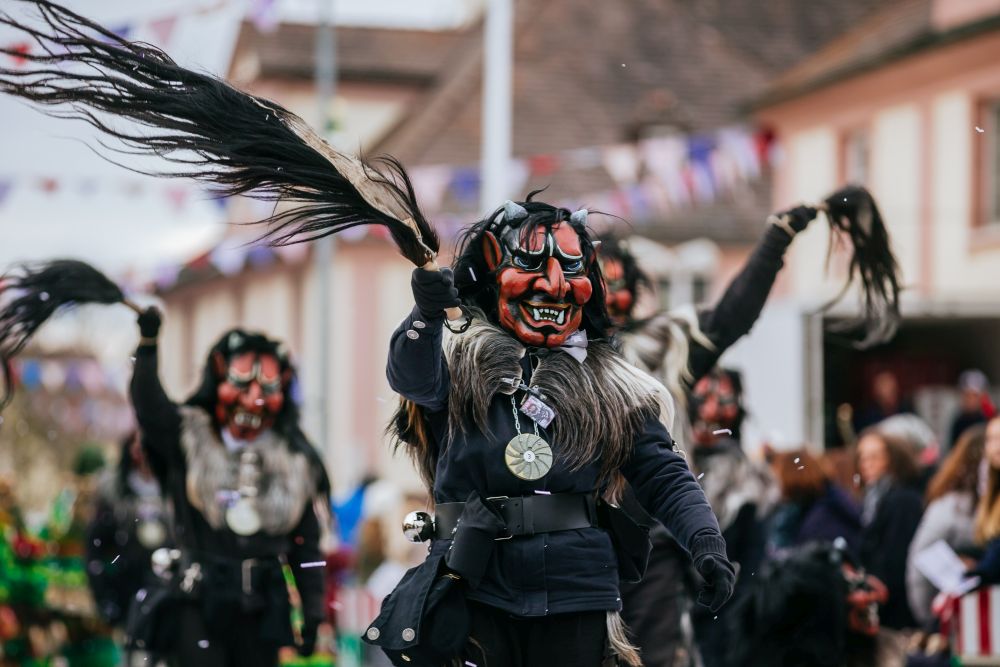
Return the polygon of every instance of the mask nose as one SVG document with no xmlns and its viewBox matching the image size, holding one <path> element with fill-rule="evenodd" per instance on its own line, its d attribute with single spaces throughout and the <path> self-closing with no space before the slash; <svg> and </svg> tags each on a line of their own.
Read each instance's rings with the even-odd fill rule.
<svg viewBox="0 0 1000 667">
<path fill-rule="evenodd" d="M 560 300 L 564 298 L 569 290 L 569 285 L 566 280 L 559 261 L 554 256 L 547 259 L 543 275 L 536 283 L 535 288 L 552 297 Z"/>
<path fill-rule="evenodd" d="M 246 409 L 258 409 L 264 406 L 263 392 L 258 382 L 252 382 L 241 396 L 241 402 Z"/>
</svg>

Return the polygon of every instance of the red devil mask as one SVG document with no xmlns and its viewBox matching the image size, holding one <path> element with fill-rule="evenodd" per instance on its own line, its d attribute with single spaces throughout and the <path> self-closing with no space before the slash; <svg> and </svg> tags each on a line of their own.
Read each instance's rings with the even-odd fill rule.
<svg viewBox="0 0 1000 667">
<path fill-rule="evenodd" d="M 605 279 L 605 291 L 608 314 L 612 324 L 618 327 L 625 326 L 630 320 L 635 297 L 626 280 L 625 268 L 622 262 L 615 258 L 607 258 L 602 261 L 602 273 Z"/>
<path fill-rule="evenodd" d="M 218 352 L 215 357 L 216 370 L 221 380 L 217 388 L 216 418 L 221 428 L 227 429 L 232 436 L 242 440 L 253 440 L 266 430 L 272 427 L 284 404 L 286 379 L 279 359 L 273 354 L 263 352 L 246 351 L 235 354 L 227 360 Z"/>
<path fill-rule="evenodd" d="M 741 400 L 742 387 L 739 376 L 723 369 L 716 368 L 697 382 L 693 390 L 690 402 L 691 418 L 695 442 L 700 445 L 712 445 L 722 434 L 718 431 L 728 431 L 734 438 L 738 438 L 743 415 Z"/>
<path fill-rule="evenodd" d="M 588 276 L 589 261 L 585 256 L 579 234 L 567 220 L 549 224 L 523 225 L 498 224 L 484 234 L 483 243 L 487 266 L 495 274 L 499 289 L 498 304 L 499 324 L 525 344 L 536 347 L 558 347 L 581 326 L 583 308 L 593 294 L 593 286 Z"/>
</svg>

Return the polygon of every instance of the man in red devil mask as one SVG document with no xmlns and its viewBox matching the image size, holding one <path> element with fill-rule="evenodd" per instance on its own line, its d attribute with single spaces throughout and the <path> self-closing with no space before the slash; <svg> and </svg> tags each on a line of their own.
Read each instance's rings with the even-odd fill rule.
<svg viewBox="0 0 1000 667">
<path fill-rule="evenodd" d="M 597 667 L 615 654 L 631 664 L 639 664 L 620 623 L 620 576 L 638 576 L 643 548 L 609 536 L 608 506 L 597 502 L 600 496 L 615 498 L 627 479 L 648 511 L 668 524 L 706 579 L 703 602 L 716 610 L 728 598 L 735 576 L 714 518 L 695 479 L 678 453 L 663 422 L 671 410 L 661 385 L 622 359 L 610 345 L 603 282 L 583 210 L 574 212 L 529 199 L 522 203 L 509 202 L 467 231 L 452 271 L 414 270 L 412 285 L 416 306 L 393 336 L 388 367 L 389 383 L 405 398 L 396 420 L 397 433 L 413 454 L 436 502 L 436 518 L 412 517 L 405 526 L 408 537 L 433 541 L 426 561 L 399 584 L 365 634 L 366 640 L 382 647 L 395 665 L 439 665 L 453 659 L 499 667 L 567 665 Z M 446 323 L 455 335 L 444 335 L 446 309 L 462 305 L 465 320 Z M 457 590 L 465 609 L 458 611 L 447 587 Z"/>
<path fill-rule="evenodd" d="M 131 394 L 146 450 L 162 462 L 157 477 L 174 506 L 178 551 L 154 553 L 154 569 L 163 579 L 161 590 L 144 591 L 128 629 L 133 646 L 163 654 L 174 664 L 197 667 L 275 667 L 280 646 L 296 645 L 303 655 L 313 652 L 318 624 L 324 617 L 324 582 L 317 508 L 325 508 L 330 486 L 319 457 L 298 426 L 298 411 L 289 394 L 295 373 L 281 345 L 260 334 L 234 329 L 223 335 L 208 354 L 200 386 L 182 406 L 168 399 L 158 379 L 157 342 L 161 316 L 151 308 L 138 317 L 142 338 L 136 355 Z M 290 620 L 290 604 L 281 563 L 290 564 L 302 602 L 305 622 L 299 637 L 294 635 Z"/>
</svg>

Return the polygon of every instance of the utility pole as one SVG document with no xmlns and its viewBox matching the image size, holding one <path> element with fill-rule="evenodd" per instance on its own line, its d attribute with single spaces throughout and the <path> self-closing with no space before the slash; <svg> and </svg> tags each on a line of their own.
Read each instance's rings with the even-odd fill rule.
<svg viewBox="0 0 1000 667">
<path fill-rule="evenodd" d="M 488 213 L 509 196 L 509 172 L 512 148 L 512 49 L 513 27 L 513 0 L 487 0 L 484 37 L 481 154 L 481 169 L 482 181 L 480 205 L 482 214 Z"/>
<path fill-rule="evenodd" d="M 313 263 L 318 284 L 317 297 L 319 302 L 317 306 L 319 337 L 319 351 L 317 368 L 319 383 L 318 423 L 320 448 L 326 459 L 331 455 L 332 445 L 330 434 L 331 377 L 332 373 L 331 362 L 331 266 L 335 251 L 334 237 L 329 235 L 313 243 Z M 315 42 L 315 81 L 319 119 L 319 133 L 325 140 L 330 138 L 329 126 L 332 104 L 336 91 L 335 32 L 333 24 L 333 0 L 316 0 L 320 3 Z"/>
</svg>

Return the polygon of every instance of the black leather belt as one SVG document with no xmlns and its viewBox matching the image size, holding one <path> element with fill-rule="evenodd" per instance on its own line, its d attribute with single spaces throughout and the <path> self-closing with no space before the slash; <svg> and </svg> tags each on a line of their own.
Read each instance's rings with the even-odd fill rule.
<svg viewBox="0 0 1000 667">
<path fill-rule="evenodd" d="M 492 497 L 488 499 L 503 516 L 507 529 L 504 534 L 498 535 L 497 539 L 501 539 L 598 526 L 594 494 L 567 494 L 542 494 L 520 497 Z M 435 539 L 450 539 L 465 506 L 465 502 L 437 503 L 435 510 Z"/>
</svg>

